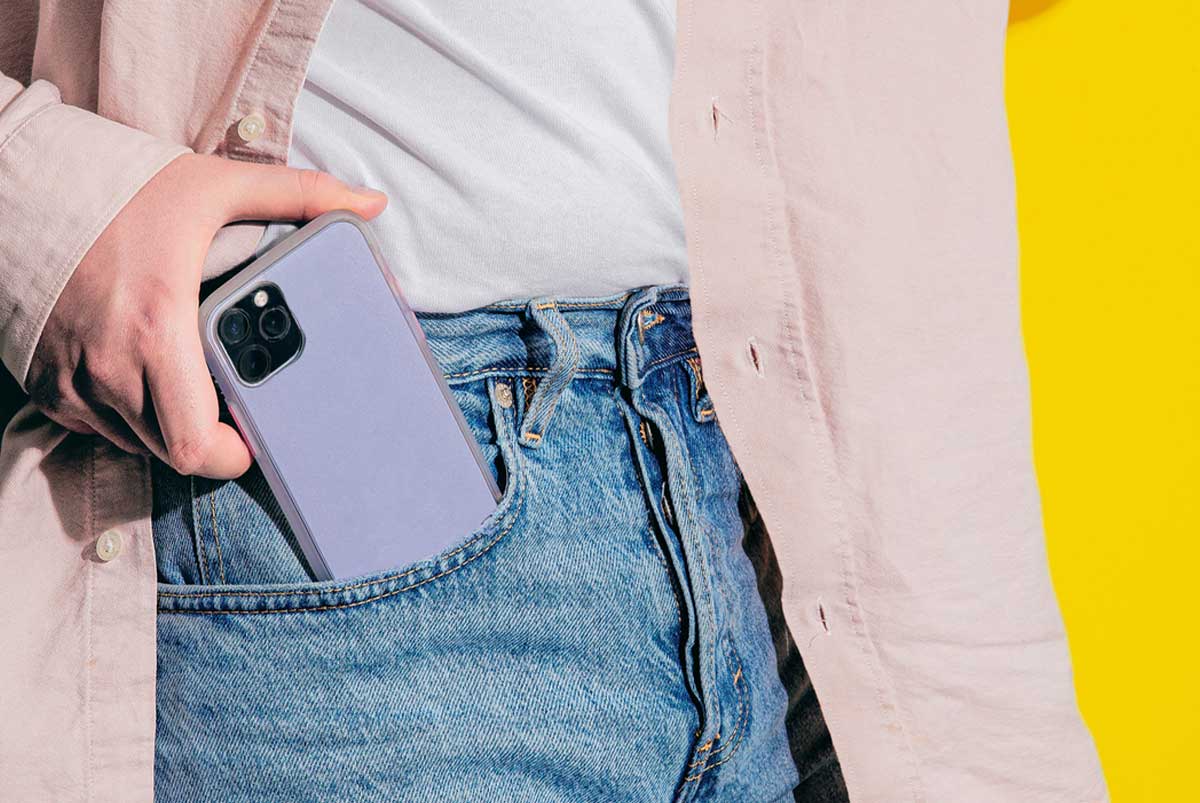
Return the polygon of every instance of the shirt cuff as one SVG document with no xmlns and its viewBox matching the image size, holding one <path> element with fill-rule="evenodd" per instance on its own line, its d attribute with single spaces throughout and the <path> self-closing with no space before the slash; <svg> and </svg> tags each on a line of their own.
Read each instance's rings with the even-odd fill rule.
<svg viewBox="0 0 1200 803">
<path fill-rule="evenodd" d="M 45 92 L 46 104 L 30 109 L 0 143 L 0 358 L 23 388 L 32 356 L 46 321 L 65 284 L 96 239 L 128 201 L 160 168 L 189 150 L 79 108 L 57 102 L 57 92 Z M 28 94 L 35 95 L 38 81 Z"/>
</svg>

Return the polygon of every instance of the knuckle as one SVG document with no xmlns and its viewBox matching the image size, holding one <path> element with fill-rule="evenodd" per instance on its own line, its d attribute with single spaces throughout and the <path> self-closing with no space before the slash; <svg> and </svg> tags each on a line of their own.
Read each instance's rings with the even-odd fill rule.
<svg viewBox="0 0 1200 803">
<path fill-rule="evenodd" d="M 301 169 L 297 171 L 297 180 L 303 193 L 310 194 L 320 189 L 327 178 L 326 174 L 318 170 L 312 169 Z"/>
<path fill-rule="evenodd" d="M 130 328 L 136 344 L 142 352 L 160 347 L 167 339 L 173 328 L 173 306 L 167 299 L 166 288 L 157 288 L 147 296 L 149 300 L 138 307 L 130 322 Z"/>
<path fill-rule="evenodd" d="M 65 397 L 63 384 L 64 376 L 63 372 L 47 368 L 30 374 L 26 384 L 32 402 L 40 408 L 47 410 L 54 410 L 60 405 Z"/>
<path fill-rule="evenodd" d="M 26 389 L 32 402 L 42 410 L 57 410 L 66 403 L 79 397 L 74 383 L 82 354 L 76 353 L 59 353 L 48 350 L 36 354 L 26 377 Z"/>
<path fill-rule="evenodd" d="M 46 403 L 53 409 L 64 412 L 74 410 L 81 406 L 79 396 L 71 374 L 64 372 L 59 372 L 48 386 L 48 396 Z"/>
<path fill-rule="evenodd" d="M 90 417 L 90 411 L 85 405 L 64 400 L 60 400 L 52 404 L 41 403 L 35 400 L 33 405 L 52 419 L 60 423 L 68 421 L 83 421 Z"/>
<path fill-rule="evenodd" d="M 204 466 L 209 450 L 210 439 L 207 433 L 201 432 L 195 432 L 181 439 L 169 447 L 168 454 L 172 468 L 181 475 L 193 475 Z"/>
<path fill-rule="evenodd" d="M 31 398 L 33 406 L 45 414 L 53 420 L 61 422 L 62 420 L 70 418 L 78 418 L 77 411 L 73 409 L 71 405 L 61 403 L 50 403 Z"/>
<path fill-rule="evenodd" d="M 111 350 L 88 355 L 85 364 L 85 373 L 88 388 L 107 398 L 112 398 L 121 395 L 121 391 L 127 383 L 126 378 L 127 370 L 124 361 L 117 359 Z"/>
<path fill-rule="evenodd" d="M 306 217 L 310 216 L 324 193 L 330 188 L 330 182 L 334 181 L 328 174 L 314 169 L 302 169 L 295 172 L 300 196 Z"/>
</svg>

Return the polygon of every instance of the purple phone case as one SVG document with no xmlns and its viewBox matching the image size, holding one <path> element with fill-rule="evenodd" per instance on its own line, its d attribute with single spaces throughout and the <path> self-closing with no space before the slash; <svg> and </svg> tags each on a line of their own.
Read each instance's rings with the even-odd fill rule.
<svg viewBox="0 0 1200 803">
<path fill-rule="evenodd" d="M 223 284 L 200 307 L 200 328 L 208 365 L 298 540 L 317 580 L 340 579 L 387 569 L 434 555 L 476 528 L 496 507 L 500 493 L 427 345 L 422 330 L 403 298 L 364 221 L 349 212 L 333 212 L 315 219 Z M 305 339 L 297 356 L 259 385 L 247 385 L 238 375 L 216 334 L 216 322 L 226 309 L 257 286 L 269 283 L 279 286 Z"/>
</svg>

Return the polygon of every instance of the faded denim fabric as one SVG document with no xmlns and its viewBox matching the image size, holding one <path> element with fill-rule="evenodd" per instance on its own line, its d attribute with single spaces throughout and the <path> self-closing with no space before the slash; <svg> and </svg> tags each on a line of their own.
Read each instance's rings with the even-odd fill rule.
<svg viewBox="0 0 1200 803">
<path fill-rule="evenodd" d="M 279 801 L 712 801 L 845 800 L 844 786 L 816 701 L 781 618 L 777 566 L 714 414 L 692 336 L 689 302 L 684 288 L 663 286 L 605 299 L 537 299 L 421 319 L 433 350 L 505 493 L 494 515 L 439 556 L 356 579 L 313 583 L 259 472 L 227 484 L 180 477 L 159 464 L 154 475 L 154 531 L 159 571 L 156 796 L 163 803 Z M 797 680 L 789 694 L 779 676 L 783 667 Z"/>
</svg>

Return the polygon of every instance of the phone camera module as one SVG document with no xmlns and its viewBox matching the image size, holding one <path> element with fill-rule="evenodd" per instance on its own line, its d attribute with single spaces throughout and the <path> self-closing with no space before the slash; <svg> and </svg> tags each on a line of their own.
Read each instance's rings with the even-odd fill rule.
<svg viewBox="0 0 1200 803">
<path fill-rule="evenodd" d="M 240 309 L 235 308 L 229 310 L 221 317 L 218 327 L 219 336 L 226 345 L 237 345 L 246 339 L 250 332 L 251 328 L 249 316 Z"/>
<path fill-rule="evenodd" d="M 272 366 L 271 353 L 262 345 L 254 344 L 245 349 L 239 356 L 237 362 L 238 372 L 245 381 L 252 383 L 260 381 L 269 374 Z"/>
<path fill-rule="evenodd" d="M 286 308 L 282 306 L 273 306 L 263 312 L 259 319 L 259 328 L 262 335 L 267 341 L 277 341 L 285 337 L 291 328 L 291 318 Z"/>
<path fill-rule="evenodd" d="M 271 379 L 276 372 L 282 370 L 299 356 L 305 339 L 301 323 L 278 285 L 268 282 L 250 288 L 217 317 L 215 337 L 228 358 L 232 370 L 244 384 L 258 385 Z"/>
</svg>

